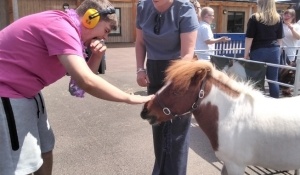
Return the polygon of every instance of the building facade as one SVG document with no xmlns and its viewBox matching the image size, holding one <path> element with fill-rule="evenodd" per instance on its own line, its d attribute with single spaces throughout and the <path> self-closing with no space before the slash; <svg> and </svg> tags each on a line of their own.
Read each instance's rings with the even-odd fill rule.
<svg viewBox="0 0 300 175">
<path fill-rule="evenodd" d="M 202 7 L 208 6 L 212 7 L 215 11 L 215 18 L 213 22 L 212 27 L 214 33 L 244 33 L 246 29 L 247 22 L 250 15 L 256 11 L 256 3 L 252 1 L 231 1 L 199 0 Z M 70 8 L 75 8 L 84 0 L 0 0 L 0 30 L 14 21 L 22 17 L 30 14 L 52 9 L 61 10 L 65 8 L 62 6 L 67 4 Z M 115 43 L 116 42 L 135 42 L 135 29 L 136 7 L 138 0 L 110 0 L 115 8 L 120 20 L 120 28 L 112 33 L 111 33 L 109 38 L 107 42 Z M 281 12 L 288 8 L 293 4 L 290 3 L 278 3 L 277 6 L 278 11 Z"/>
</svg>

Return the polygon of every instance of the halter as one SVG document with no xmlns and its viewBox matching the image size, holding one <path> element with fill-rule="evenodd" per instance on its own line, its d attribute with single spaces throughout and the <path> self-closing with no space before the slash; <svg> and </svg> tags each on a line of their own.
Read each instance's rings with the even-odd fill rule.
<svg viewBox="0 0 300 175">
<path fill-rule="evenodd" d="M 203 80 L 201 84 L 199 93 L 197 99 L 193 104 L 190 110 L 188 110 L 188 111 L 181 114 L 173 114 L 169 108 L 162 104 L 159 97 L 159 93 L 156 94 L 157 98 L 157 100 L 159 104 L 162 109 L 164 114 L 168 116 L 170 115 L 172 118 L 173 119 L 179 116 L 181 116 L 189 114 L 196 110 L 200 102 L 203 98 L 205 94 L 204 92 L 204 88 L 206 83 L 206 79 Z"/>
</svg>

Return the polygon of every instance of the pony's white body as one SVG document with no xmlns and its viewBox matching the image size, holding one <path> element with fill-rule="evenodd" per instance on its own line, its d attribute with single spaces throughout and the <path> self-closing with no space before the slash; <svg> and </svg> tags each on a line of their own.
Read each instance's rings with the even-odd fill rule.
<svg viewBox="0 0 300 175">
<path fill-rule="evenodd" d="M 297 107 L 300 103 L 300 97 L 296 97 L 276 99 L 266 97 L 259 92 L 250 89 L 250 93 L 246 92 L 237 97 L 232 97 L 213 86 L 209 94 L 201 103 L 201 105 L 209 102 L 218 107 L 218 149 L 215 153 L 218 158 L 224 162 L 229 175 L 242 175 L 247 165 L 251 165 L 260 166 L 277 170 L 291 170 L 300 168 L 300 109 Z"/>
<path fill-rule="evenodd" d="M 141 118 L 157 122 L 166 121 L 175 117 L 179 114 L 184 114 L 188 112 L 192 112 L 199 125 L 206 134 L 209 139 L 217 157 L 226 164 L 222 170 L 222 174 L 235 175 L 243 175 L 245 170 L 246 166 L 251 165 L 280 170 L 294 170 L 300 168 L 300 96 L 294 97 L 276 99 L 264 96 L 260 91 L 253 89 L 251 85 L 243 82 L 238 82 L 228 76 L 222 72 L 215 69 L 212 64 L 206 61 L 193 61 L 177 60 L 166 71 L 167 75 L 166 77 L 167 83 L 149 103 L 145 104 L 141 114 Z M 195 106 L 195 94 L 199 95 L 196 102 L 201 104 Z"/>
</svg>

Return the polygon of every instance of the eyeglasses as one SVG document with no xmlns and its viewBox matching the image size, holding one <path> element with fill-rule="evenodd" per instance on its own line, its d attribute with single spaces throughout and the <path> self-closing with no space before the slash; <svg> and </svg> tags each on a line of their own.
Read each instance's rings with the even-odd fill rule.
<svg viewBox="0 0 300 175">
<path fill-rule="evenodd" d="M 287 16 L 293 16 L 293 15 L 289 13 L 285 13 L 282 15 Z"/>
<path fill-rule="evenodd" d="M 155 17 L 155 18 L 154 32 L 157 36 L 158 35 L 160 34 L 161 22 L 161 14 L 157 14 Z"/>
</svg>

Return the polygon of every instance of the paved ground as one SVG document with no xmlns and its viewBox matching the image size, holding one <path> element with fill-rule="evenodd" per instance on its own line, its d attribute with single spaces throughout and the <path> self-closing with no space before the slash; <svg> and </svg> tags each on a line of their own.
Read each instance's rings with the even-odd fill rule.
<svg viewBox="0 0 300 175">
<path fill-rule="evenodd" d="M 48 111 L 49 119 L 56 136 L 56 146 L 54 152 L 54 175 L 150 175 L 154 161 L 151 128 L 148 123 L 140 118 L 139 113 L 142 107 L 141 105 L 131 105 L 109 102 L 98 99 L 88 95 L 84 99 L 72 97 L 67 90 L 70 77 L 66 76 L 53 85 L 44 89 L 43 92 Z M 133 44 L 120 44 L 116 45 L 110 44 L 106 55 L 107 68 L 106 73 L 99 75 L 112 84 L 127 92 L 131 92 L 145 94 L 145 89 L 137 86 L 135 79 L 135 56 Z M 188 166 L 188 175 L 219 175 L 222 164 L 214 155 L 207 138 L 199 128 L 194 119 L 191 125 L 191 136 Z M 274 174 L 283 174 L 287 175 L 291 173 L 277 173 L 272 170 L 267 170 L 257 167 L 249 167 L 246 174 L 251 175 Z"/>
</svg>

